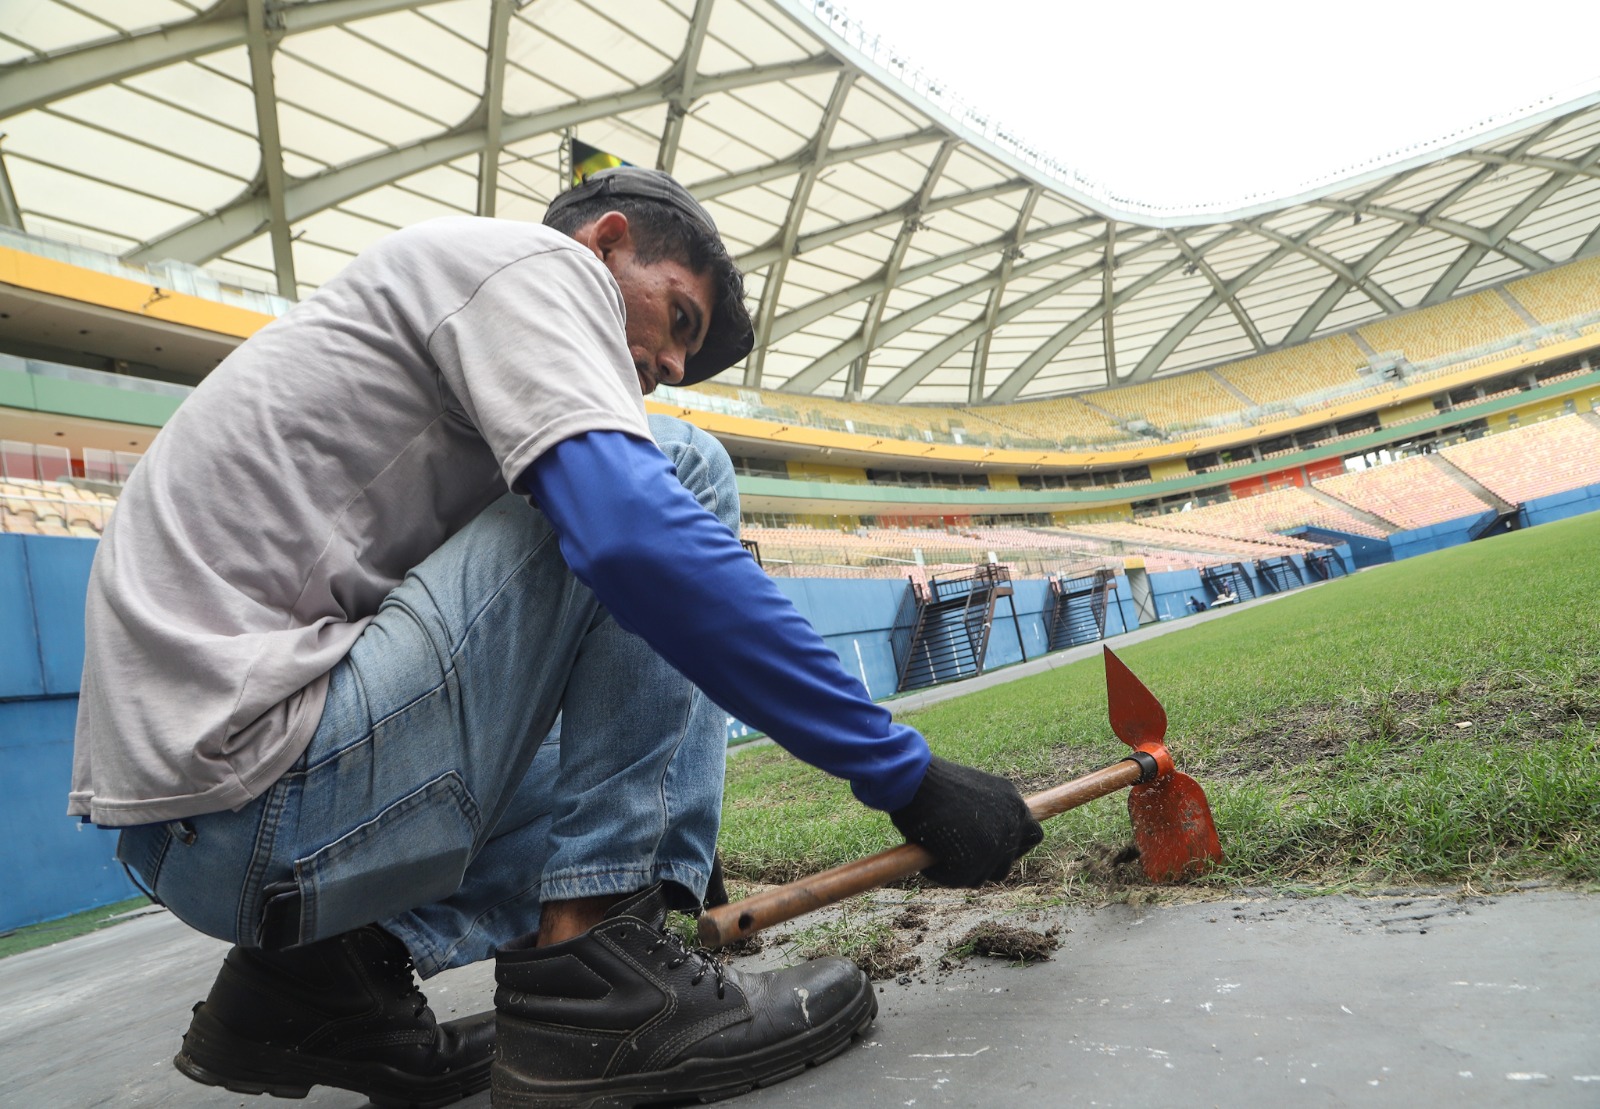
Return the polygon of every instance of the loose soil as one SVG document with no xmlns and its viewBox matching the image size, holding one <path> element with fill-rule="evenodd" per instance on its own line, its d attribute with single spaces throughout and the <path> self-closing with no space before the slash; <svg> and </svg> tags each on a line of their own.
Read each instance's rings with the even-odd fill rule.
<svg viewBox="0 0 1600 1109">
<path fill-rule="evenodd" d="M 969 930 L 947 956 L 961 958 L 966 954 L 990 956 L 1024 964 L 1049 958 L 1049 953 L 1059 948 L 1058 927 L 1054 926 L 1041 933 L 987 919 Z"/>
</svg>

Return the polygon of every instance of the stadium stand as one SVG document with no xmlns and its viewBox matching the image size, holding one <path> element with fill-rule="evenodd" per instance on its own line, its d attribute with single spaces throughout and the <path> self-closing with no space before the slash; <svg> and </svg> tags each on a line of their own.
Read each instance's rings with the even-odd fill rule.
<svg viewBox="0 0 1600 1109">
<path fill-rule="evenodd" d="M 1600 312 L 1600 257 L 1593 257 L 1509 283 L 1507 289 L 1526 310 L 1542 324 L 1554 325 L 1572 318 Z"/>
<path fill-rule="evenodd" d="M 1191 534 L 1209 534 L 1256 542 L 1283 541 L 1284 537 L 1276 533 L 1295 527 L 1314 526 L 1375 538 L 1383 538 L 1388 532 L 1368 522 L 1322 501 L 1300 488 L 1287 488 L 1267 492 L 1237 500 L 1201 507 L 1189 512 L 1175 513 L 1141 519 L 1140 523 L 1161 529 Z"/>
<path fill-rule="evenodd" d="M 1516 335 L 1527 330 L 1527 326 L 1505 302 L 1491 290 L 1452 299 L 1422 311 L 1410 312 L 1364 325 L 1357 331 L 1376 352 L 1400 352 L 1412 362 L 1426 361 Z"/>
<path fill-rule="evenodd" d="M 1366 368 L 1368 360 L 1348 334 L 1328 338 L 1217 367 L 1217 373 L 1259 405 L 1282 403 L 1335 388 L 1352 386 L 1360 380 L 1359 371 Z"/>
<path fill-rule="evenodd" d="M 1358 508 L 1393 522 L 1398 528 L 1420 528 L 1486 511 L 1490 506 L 1438 469 L 1425 456 L 1414 456 L 1390 464 L 1321 480 L 1315 484 L 1318 489 Z"/>
<path fill-rule="evenodd" d="M 1128 441 L 1127 433 L 1116 427 L 1112 420 L 1075 397 L 1061 397 L 1043 401 L 1020 402 L 1003 406 L 963 408 L 959 410 L 961 420 L 970 427 L 995 429 L 999 435 L 1021 436 L 1035 441 L 1095 444 Z"/>
<path fill-rule="evenodd" d="M 47 535 L 70 535 L 93 538 L 101 534 L 115 504 L 114 495 L 77 488 L 68 484 L 21 479 L 0 481 L 0 532 Z"/>
<path fill-rule="evenodd" d="M 1160 428 L 1179 429 L 1236 415 L 1240 402 L 1209 374 L 1192 372 L 1092 393 L 1085 399 L 1124 420 L 1142 419 Z"/>
<path fill-rule="evenodd" d="M 1447 448 L 1440 455 L 1498 496 L 1513 505 L 1590 484 L 1600 484 L 1600 429 L 1580 414 L 1557 418 Z"/>
</svg>

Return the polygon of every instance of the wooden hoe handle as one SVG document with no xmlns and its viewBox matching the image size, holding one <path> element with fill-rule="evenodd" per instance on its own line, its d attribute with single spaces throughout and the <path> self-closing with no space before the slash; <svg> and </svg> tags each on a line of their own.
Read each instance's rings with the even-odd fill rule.
<svg viewBox="0 0 1600 1109">
<path fill-rule="evenodd" d="M 924 870 L 936 861 L 926 849 L 908 843 L 765 891 L 755 896 L 705 911 L 698 917 L 699 942 L 708 947 L 721 946 L 745 938 L 764 928 L 777 924 Z M 1148 772 L 1132 757 L 1025 799 L 1031 814 L 1041 821 L 1139 782 Z"/>
</svg>

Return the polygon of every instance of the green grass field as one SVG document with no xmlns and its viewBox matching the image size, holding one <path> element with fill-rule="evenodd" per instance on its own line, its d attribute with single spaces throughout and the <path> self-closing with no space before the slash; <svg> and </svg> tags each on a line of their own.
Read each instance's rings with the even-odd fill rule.
<svg viewBox="0 0 1600 1109">
<path fill-rule="evenodd" d="M 1162 702 L 1169 716 L 1167 741 L 1179 768 L 1199 780 L 1210 800 L 1228 861 L 1199 885 L 1319 890 L 1414 884 L 1495 887 L 1532 878 L 1592 885 L 1600 876 L 1600 512 L 1374 569 L 1127 648 L 1108 642 Z M 1117 760 L 1127 753 L 1107 724 L 1102 664 L 1094 659 L 907 714 L 938 753 L 1010 776 L 1028 793 Z M 731 759 L 721 846 L 730 875 L 752 881 L 788 880 L 898 843 L 888 819 L 853 802 L 845 786 L 769 747 Z M 1131 840 L 1125 802 L 1119 793 L 1049 821 L 1046 842 L 1022 866 L 1022 880 L 1095 895 L 1144 882 L 1136 870 L 1106 862 Z"/>
</svg>

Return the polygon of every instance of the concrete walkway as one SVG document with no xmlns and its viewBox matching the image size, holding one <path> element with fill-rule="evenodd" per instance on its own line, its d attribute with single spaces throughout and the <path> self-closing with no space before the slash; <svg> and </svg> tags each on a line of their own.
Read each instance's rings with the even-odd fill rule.
<svg viewBox="0 0 1600 1109">
<path fill-rule="evenodd" d="M 820 1069 L 729 1103 L 751 1109 L 949 1107 L 1373 1105 L 1378 1106 L 1596 1106 L 1600 1092 L 1600 901 L 1577 893 L 1534 891 L 1504 897 L 1460 899 L 1432 894 L 1375 898 L 1249 899 L 1164 907 L 1044 910 L 1028 927 L 1063 926 L 1063 945 L 1051 961 L 1022 968 L 978 960 L 943 974 L 927 966 L 906 984 L 882 984 L 879 1019 L 864 1041 Z M 169 1064 L 193 1005 L 206 991 L 224 949 L 161 911 L 122 925 L 0 962 L 0 1105 L 22 1109 L 105 1106 L 266 1107 L 278 1103 L 192 1084 Z M 443 974 L 426 985 L 437 1012 L 449 1017 L 488 1007 L 493 996 L 489 964 Z M 319 1088 L 302 1104 L 319 1109 L 357 1109 L 363 1098 Z M 460 1103 L 468 1109 L 488 1107 L 487 1093 Z"/>
<path fill-rule="evenodd" d="M 1161 907 L 1053 908 L 999 920 L 1035 929 L 1061 927 L 1063 944 L 1052 961 L 1021 968 L 979 959 L 944 973 L 927 965 L 905 982 L 880 985 L 880 1018 L 863 1042 L 820 1069 L 729 1103 L 759 1109 L 942 1106 L 990 1109 L 1130 1105 L 1597 1106 L 1600 1095 L 1600 899 L 1571 892 L 1531 891 L 1497 898 L 1458 898 L 1432 893 L 1371 898 L 1247 899 Z M 0 961 L 0 1106 L 33 1109 L 102 1106 L 264 1107 L 279 1103 L 195 1085 L 170 1066 L 193 1004 L 205 995 L 225 947 L 156 909 L 123 925 Z M 441 1019 L 464 1015 L 492 1005 L 492 965 L 480 964 L 433 978 L 425 988 Z M 898 712 L 1099 654 L 1099 642 L 893 701 Z M 1141 629 L 1112 641 L 1122 646 L 1230 614 L 1226 609 Z M 301 1104 L 318 1109 L 359 1109 L 364 1098 L 319 1087 Z M 461 1102 L 465 1109 L 487 1109 L 487 1093 Z M 747 963 L 756 968 L 780 957 L 764 954 Z"/>
</svg>

